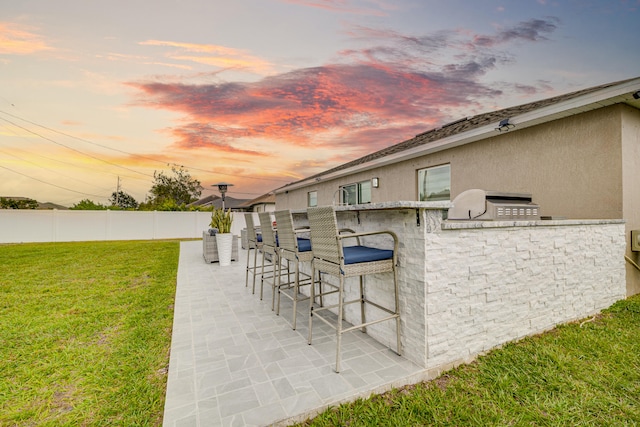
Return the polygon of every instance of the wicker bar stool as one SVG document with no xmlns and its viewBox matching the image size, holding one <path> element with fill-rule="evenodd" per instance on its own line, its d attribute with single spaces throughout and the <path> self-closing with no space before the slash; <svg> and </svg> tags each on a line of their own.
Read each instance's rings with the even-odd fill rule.
<svg viewBox="0 0 640 427">
<path fill-rule="evenodd" d="M 244 214 L 247 230 L 247 242 L 248 240 L 247 249 L 247 257 L 246 274 L 245 287 L 248 287 L 249 274 L 252 273 L 253 287 L 253 291 L 255 294 L 255 282 L 258 268 L 257 263 L 257 253 L 262 247 L 262 235 L 256 231 L 256 228 L 254 224 L 253 213 L 246 213 Z M 250 254 L 251 249 L 254 249 L 253 263 L 251 266 L 250 259 L 251 259 Z"/>
<path fill-rule="evenodd" d="M 263 290 L 265 280 L 271 279 L 272 295 L 272 310 L 275 310 L 275 296 L 276 288 L 280 286 L 279 277 L 281 268 L 280 255 L 276 234 L 272 224 L 272 218 L 269 212 L 258 213 L 262 235 L 262 254 L 261 274 L 260 299 L 263 300 Z M 265 274 L 265 262 L 267 253 L 271 258 L 272 269 L 270 273 Z M 287 265 L 287 274 L 290 271 Z"/>
<path fill-rule="evenodd" d="M 290 210 L 275 211 L 278 234 L 278 242 L 281 260 L 286 259 L 288 266 L 294 262 L 295 268 L 293 280 L 291 280 L 287 274 L 287 283 L 281 284 L 282 274 L 278 275 L 278 294 L 276 314 L 280 313 L 280 303 L 281 295 L 284 295 L 293 301 L 293 314 L 292 327 L 295 331 L 297 323 L 297 305 L 299 301 L 303 301 L 310 298 L 303 296 L 301 299 L 300 286 L 314 285 L 311 276 L 300 271 L 300 262 L 311 262 L 313 257 L 310 239 L 306 238 L 298 237 L 298 232 L 309 231 L 309 228 L 298 229 L 294 229 L 293 219 Z"/>
<path fill-rule="evenodd" d="M 338 286 L 324 281 L 323 285 L 336 288 L 332 291 L 323 293 L 327 295 L 337 291 L 338 303 L 319 307 L 310 304 L 309 317 L 309 332 L 308 343 L 312 344 L 312 321 L 317 318 L 336 330 L 337 345 L 336 350 L 336 372 L 340 372 L 340 351 L 342 334 L 351 330 L 360 329 L 365 332 L 368 325 L 396 319 L 396 354 L 401 355 L 400 319 L 397 272 L 396 268 L 397 262 L 398 240 L 396 234 L 390 231 L 380 231 L 345 234 L 339 234 L 335 211 L 330 207 L 308 208 L 311 241 L 313 249 L 312 276 L 318 271 L 338 278 Z M 366 299 L 363 275 L 380 273 L 392 272 L 395 307 L 391 309 Z M 387 234 L 393 239 L 394 245 L 393 251 L 360 245 L 360 237 Z M 361 323 L 343 328 L 344 305 L 360 303 Z M 360 298 L 344 302 L 345 278 L 359 276 Z M 385 316 L 369 321 L 365 319 L 365 303 L 382 311 Z M 324 317 L 320 312 L 337 308 L 337 322 L 328 316 Z M 344 246 L 343 240 L 356 238 L 357 244 L 353 246 Z M 311 286 L 311 302 L 315 301 L 314 286 Z"/>
</svg>

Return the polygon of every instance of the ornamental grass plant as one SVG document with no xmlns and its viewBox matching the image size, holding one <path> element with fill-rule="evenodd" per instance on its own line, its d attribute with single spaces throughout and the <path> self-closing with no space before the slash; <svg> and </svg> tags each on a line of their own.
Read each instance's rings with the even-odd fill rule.
<svg viewBox="0 0 640 427">
<path fill-rule="evenodd" d="M 0 401 L 0 426 L 52 426 L 67 425 L 160 426 L 162 422 L 168 367 L 179 249 L 179 243 L 170 241 L 144 241 L 140 242 L 90 242 L 0 245 Z"/>
<path fill-rule="evenodd" d="M 210 224 L 211 227 L 217 229 L 219 233 L 230 233 L 233 219 L 230 208 L 226 211 L 221 208 L 213 208 L 212 212 Z"/>
</svg>

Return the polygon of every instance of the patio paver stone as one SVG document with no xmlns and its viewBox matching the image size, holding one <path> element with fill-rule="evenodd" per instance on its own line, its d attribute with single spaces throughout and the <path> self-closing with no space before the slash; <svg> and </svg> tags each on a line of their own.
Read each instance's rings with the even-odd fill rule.
<svg viewBox="0 0 640 427">
<path fill-rule="evenodd" d="M 426 373 L 424 369 L 399 356 L 367 335 L 354 331 L 343 336 L 343 367 L 340 374 L 334 373 L 335 355 L 335 337 L 332 330 L 321 322 L 314 323 L 314 344 L 307 345 L 307 303 L 300 303 L 298 310 L 298 328 L 294 332 L 289 324 L 291 303 L 286 297 L 281 300 L 281 317 L 271 310 L 270 291 L 261 302 L 245 284 L 245 271 L 247 251 L 240 249 L 239 259 L 228 266 L 206 263 L 202 257 L 202 241 L 181 241 L 175 305 L 173 331 L 163 427 L 192 426 L 237 426 L 286 425 L 310 417 L 329 406 L 424 379 Z"/>
</svg>

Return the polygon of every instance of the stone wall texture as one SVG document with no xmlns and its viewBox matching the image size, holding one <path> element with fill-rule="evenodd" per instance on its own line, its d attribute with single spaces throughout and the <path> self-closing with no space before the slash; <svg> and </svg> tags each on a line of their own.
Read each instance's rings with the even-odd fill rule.
<svg viewBox="0 0 640 427">
<path fill-rule="evenodd" d="M 338 225 L 359 231 L 372 230 L 391 230 L 399 236 L 399 271 L 401 326 L 403 356 L 428 369 L 444 369 L 473 359 L 479 354 L 508 342 L 547 330 L 557 325 L 591 316 L 626 296 L 624 255 L 626 242 L 623 221 L 599 220 L 492 222 L 451 222 L 442 220 L 444 210 L 428 209 L 391 209 L 378 211 L 338 212 Z M 381 274 L 365 278 L 367 298 L 393 308 L 392 274 Z M 395 350 L 395 322 L 385 322 L 368 327 L 367 332 L 383 344 Z M 359 303 L 346 308 L 346 321 L 360 322 Z M 358 297 L 358 278 L 348 278 L 347 300 Z M 369 245 L 389 247 L 389 241 L 378 239 L 366 241 Z M 367 320 L 379 315 L 373 307 L 367 310 Z"/>
</svg>

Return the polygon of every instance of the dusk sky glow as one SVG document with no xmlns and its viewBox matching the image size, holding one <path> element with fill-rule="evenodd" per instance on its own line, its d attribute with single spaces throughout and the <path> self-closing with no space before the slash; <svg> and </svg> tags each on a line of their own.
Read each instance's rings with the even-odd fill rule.
<svg viewBox="0 0 640 427">
<path fill-rule="evenodd" d="M 202 196 L 217 193 L 210 185 L 220 181 L 234 183 L 229 196 L 249 199 L 396 143 L 453 120 L 622 79 L 640 76 L 640 25 L 640 0 L 525 0 L 521 1 L 347 0 L 166 0 L 146 1 L 24 0 L 2 4 L 0 19 L 0 196 L 19 196 L 69 206 L 85 198 L 105 204 L 120 178 L 122 189 L 143 203 L 152 183 L 154 171 L 170 171 L 172 165 L 182 165 L 206 187 Z"/>
</svg>

